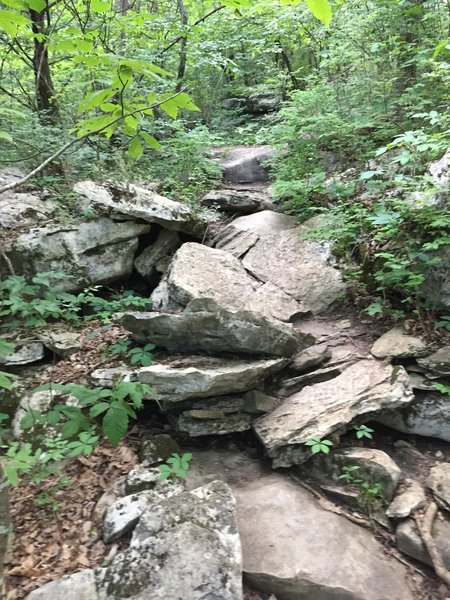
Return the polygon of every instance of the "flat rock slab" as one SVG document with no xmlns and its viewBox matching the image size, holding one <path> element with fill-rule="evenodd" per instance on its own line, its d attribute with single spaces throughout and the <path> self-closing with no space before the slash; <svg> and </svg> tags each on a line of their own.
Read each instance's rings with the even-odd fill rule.
<svg viewBox="0 0 450 600">
<path fill-rule="evenodd" d="M 181 240 L 177 232 L 163 229 L 159 234 L 155 242 L 151 245 L 144 249 L 142 253 L 135 259 L 134 264 L 136 270 L 145 280 L 151 282 L 156 272 L 161 270 L 161 265 L 162 261 L 172 255 L 182 244 Z"/>
<path fill-rule="evenodd" d="M 334 450 L 328 454 L 318 454 L 311 458 L 303 467 L 311 475 L 324 484 L 346 485 L 341 478 L 344 467 L 359 467 L 352 474 L 355 479 L 361 479 L 373 483 L 378 483 L 382 484 L 381 494 L 388 503 L 392 498 L 399 482 L 401 474 L 400 468 L 390 456 L 381 450 L 363 447 L 351 447 L 338 450 Z"/>
<path fill-rule="evenodd" d="M 252 146 L 250 147 L 240 146 L 227 151 L 225 156 L 225 160 L 222 165 L 224 180 L 231 183 L 251 183 L 268 181 L 268 172 L 263 163 L 270 158 L 273 153 L 273 149 L 269 146 Z"/>
<path fill-rule="evenodd" d="M 249 214 L 266 209 L 273 206 L 267 194 L 263 192 L 249 189 L 223 189 L 208 192 L 200 201 L 203 206 L 214 207 L 224 212 L 234 214 Z"/>
<path fill-rule="evenodd" d="M 300 230 L 294 229 L 274 234 L 261 236 L 245 255 L 242 262 L 245 269 L 259 280 L 272 283 L 313 313 L 317 314 L 326 310 L 343 294 L 345 287 L 341 274 L 333 265 L 333 257 L 328 249 L 316 243 L 312 243 L 300 240 Z"/>
<path fill-rule="evenodd" d="M 222 482 L 216 481 L 205 486 L 150 505 L 142 515 L 133 536 L 130 548 L 116 555 L 108 567 L 86 570 L 47 584 L 28 595 L 27 600 L 134 600 L 204 600 L 208 598 L 216 600 L 243 600 L 242 579 L 242 559 L 241 546 L 236 526 L 235 502 L 229 487 Z"/>
<path fill-rule="evenodd" d="M 43 342 L 37 341 L 31 341 L 22 343 L 18 342 L 13 353 L 6 355 L 0 357 L 0 365 L 11 366 L 20 366 L 37 362 L 43 359 L 45 351 Z"/>
<path fill-rule="evenodd" d="M 102 385 L 112 385 L 115 378 L 128 379 L 151 385 L 156 392 L 158 400 L 166 407 L 173 407 L 179 402 L 189 399 L 195 399 L 219 396 L 250 390 L 257 386 L 266 378 L 282 369 L 288 362 L 284 359 L 274 359 L 249 361 L 213 358 L 201 356 L 179 359 L 176 363 L 168 364 L 155 364 L 135 370 L 127 369 L 99 369 L 91 374 L 92 379 Z"/>
<path fill-rule="evenodd" d="M 428 486 L 432 491 L 437 503 L 449 512 L 450 510 L 450 463 L 441 463 L 431 468 L 427 483 Z"/>
<path fill-rule="evenodd" d="M 270 356 L 279 356 L 288 357 L 295 353 L 299 346 L 305 347 L 315 341 L 308 335 L 297 335 L 292 326 L 263 317 L 260 313 L 246 310 L 233 311 L 222 308 L 213 299 L 199 298 L 190 301 L 183 313 L 179 314 L 130 312 L 119 315 L 116 320 L 133 334 L 134 339 L 143 342 L 151 342 L 172 352 L 182 352 L 231 353 Z"/>
<path fill-rule="evenodd" d="M 355 421 L 367 421 L 384 409 L 393 408 L 409 404 L 413 399 L 407 374 L 403 367 L 395 367 L 373 360 L 362 360 L 349 367 L 335 379 L 303 388 L 300 392 L 286 399 L 277 409 L 254 422 L 254 430 L 264 446 L 275 467 L 281 466 L 286 467 L 304 462 L 310 457 L 310 449 L 303 444 L 314 437 L 323 438 L 336 431 L 344 431 Z"/>
<path fill-rule="evenodd" d="M 114 181 L 104 185 L 99 185 L 90 180 L 75 183 L 74 191 L 84 198 L 87 206 L 106 212 L 117 217 L 136 218 L 141 219 L 149 223 L 156 223 L 167 229 L 184 232 L 201 237 L 206 229 L 207 223 L 199 220 L 188 206 L 160 195 L 150 190 L 131 184 L 121 184 Z"/>
<path fill-rule="evenodd" d="M 52 271 L 66 274 L 67 278 L 59 283 L 67 291 L 74 291 L 91 285 L 108 283 L 130 274 L 132 270 L 134 254 L 138 246 L 138 237 L 149 231 L 150 226 L 146 224 L 139 224 L 133 221 L 115 222 L 106 217 L 76 225 L 42 227 L 31 230 L 5 246 L 5 252 L 17 273 L 27 275 Z"/>
<path fill-rule="evenodd" d="M 158 287 L 152 294 L 153 306 L 156 310 L 172 312 L 174 308 L 186 306 L 193 298 L 210 298 L 223 308 L 230 310 L 250 310 L 260 312 L 266 316 L 289 322 L 292 317 L 307 312 L 301 305 L 277 288 L 265 286 L 250 276 L 236 257 L 225 251 L 210 248 L 200 244 L 191 242 L 185 244 L 177 251 L 167 272 Z"/>
<path fill-rule="evenodd" d="M 373 345 L 370 352 L 377 358 L 402 358 L 421 357 L 426 356 L 429 352 L 426 343 L 421 339 L 408 334 L 400 327 L 394 327 L 379 338 Z"/>
<path fill-rule="evenodd" d="M 399 493 L 388 507 L 385 514 L 390 518 L 396 519 L 400 519 L 408 517 L 415 511 L 425 506 L 427 501 L 424 489 L 416 480 L 409 480 L 405 481 L 406 487 Z"/>
<path fill-rule="evenodd" d="M 46 347 L 57 355 L 65 358 L 77 352 L 81 348 L 82 340 L 82 336 L 78 333 L 65 330 L 47 330 L 39 334 L 39 338 Z"/>
<path fill-rule="evenodd" d="M 382 600 L 393 599 L 412 600 L 413 596 L 407 584 L 408 571 L 395 560 L 388 560 L 382 547 L 369 532 L 344 518 L 319 507 L 315 498 L 304 489 L 278 475 L 270 475 L 241 488 L 234 489 L 237 505 L 238 527 L 241 538 L 244 563 L 244 578 L 252 587 L 285 600 Z"/>
<path fill-rule="evenodd" d="M 430 370 L 435 373 L 439 375 L 450 375 L 450 346 L 446 346 L 431 355 L 427 357 L 418 359 L 418 364 L 423 367 Z"/>
<path fill-rule="evenodd" d="M 27 226 L 35 226 L 41 222 L 46 221 L 55 216 L 59 208 L 58 204 L 49 200 L 44 201 L 36 195 L 29 193 L 6 192 L 0 195 L 0 227 L 10 229 Z"/>
<path fill-rule="evenodd" d="M 378 415 L 375 420 L 391 428 L 404 433 L 435 438 L 450 442 L 450 396 L 434 391 L 416 391 L 414 401 L 407 407 L 403 409 L 385 414 Z"/>
</svg>

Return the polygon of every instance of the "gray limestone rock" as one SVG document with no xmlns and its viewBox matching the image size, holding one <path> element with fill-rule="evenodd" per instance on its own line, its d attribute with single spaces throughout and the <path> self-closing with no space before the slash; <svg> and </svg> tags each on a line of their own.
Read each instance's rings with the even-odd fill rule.
<svg viewBox="0 0 450 600">
<path fill-rule="evenodd" d="M 222 166 L 225 181 L 232 183 L 248 183 L 268 181 L 268 172 L 263 163 L 268 160 L 273 154 L 273 149 L 269 146 L 256 146 L 246 147 L 242 146 L 231 149 L 226 153 L 225 160 Z"/>
<path fill-rule="evenodd" d="M 282 292 L 263 285 L 248 274 L 236 257 L 225 251 L 214 249 L 195 243 L 185 243 L 176 253 L 168 271 L 152 295 L 153 307 L 157 310 L 172 312 L 177 307 L 185 306 L 194 298 L 210 298 L 223 308 L 233 311 L 244 310 L 262 311 L 264 316 L 288 321 L 295 315 L 306 311 L 297 302 Z"/>
<path fill-rule="evenodd" d="M 28 600 L 133 600 L 163 599 L 168 600 L 243 600 L 242 579 L 242 559 L 241 546 L 236 527 L 235 501 L 229 487 L 222 482 L 217 481 L 187 493 L 149 503 L 142 515 L 133 536 L 130 548 L 117 555 L 107 567 L 87 570 L 50 583 L 30 593 Z"/>
<path fill-rule="evenodd" d="M 450 375 L 450 346 L 445 346 L 429 356 L 423 358 L 419 358 L 417 362 L 421 366 L 439 375 L 444 375 L 442 376 Z"/>
<path fill-rule="evenodd" d="M 138 246 L 138 236 L 149 231 L 149 225 L 129 221 L 115 222 L 106 218 L 96 220 L 82 223 L 78 225 L 50 226 L 34 229 L 20 236 L 15 240 L 5 245 L 5 251 L 17 273 L 31 276 L 37 273 L 53 271 L 67 275 L 67 279 L 60 282 L 65 291 L 72 291 L 96 284 L 105 284 L 129 275 L 132 271 L 134 254 Z"/>
<path fill-rule="evenodd" d="M 362 423 L 388 407 L 393 408 L 407 405 L 414 399 L 409 387 L 407 374 L 403 367 L 395 367 L 373 360 L 362 360 L 349 367 L 340 375 L 332 380 L 306 387 L 296 394 L 284 400 L 281 405 L 272 412 L 255 421 L 253 425 L 255 431 L 273 462 L 274 466 L 289 466 L 303 463 L 310 457 L 310 450 L 303 444 L 314 437 L 325 438 L 331 433 L 346 430 L 354 422 Z"/>
<path fill-rule="evenodd" d="M 270 356 L 291 356 L 299 346 L 305 347 L 313 341 L 313 337 L 306 335 L 297 335 L 291 326 L 274 320 L 269 320 L 257 312 L 252 312 L 248 310 L 234 311 L 222 308 L 214 299 L 198 298 L 190 301 L 182 314 L 174 314 L 151 312 L 145 313 L 135 312 L 119 314 L 116 320 L 133 334 L 133 338 L 141 342 L 151 342 L 172 352 L 189 353 L 193 352 L 220 353 L 231 353 Z"/>
<path fill-rule="evenodd" d="M 450 511 L 450 463 L 440 463 L 431 468 L 429 476 L 427 480 L 427 485 L 432 491 L 436 501 L 439 505 L 448 511 Z"/>
<path fill-rule="evenodd" d="M 81 335 L 78 333 L 60 329 L 51 330 L 49 329 L 39 334 L 39 338 L 46 347 L 57 355 L 65 358 L 79 351 L 82 343 Z"/>
<path fill-rule="evenodd" d="M 58 204 L 49 200 L 44 201 L 36 195 L 25 192 L 26 193 L 10 191 L 12 192 L 6 192 L 0 195 L 0 228 L 13 229 L 19 227 L 30 226 L 35 226 L 54 217 L 58 210 Z"/>
<path fill-rule="evenodd" d="M 426 344 L 422 339 L 414 337 L 408 334 L 400 327 L 394 327 L 379 338 L 373 345 L 370 352 L 377 358 L 405 358 L 426 356 L 429 352 Z"/>
<path fill-rule="evenodd" d="M 288 362 L 284 359 L 275 359 L 247 361 L 215 358 L 202 356 L 194 356 L 187 358 L 181 358 L 174 364 L 166 364 L 156 363 L 148 367 L 143 367 L 135 370 L 113 369 L 99 369 L 90 375 L 94 381 L 101 385 L 112 385 L 115 376 L 125 379 L 138 381 L 152 386 L 156 392 L 157 397 L 163 408 L 175 407 L 176 404 L 184 400 L 212 397 L 251 390 L 268 377 L 282 369 Z"/>
<path fill-rule="evenodd" d="M 203 206 L 215 207 L 224 212 L 235 214 L 251 214 L 266 209 L 272 205 L 271 201 L 266 194 L 258 190 L 246 189 L 223 189 L 208 192 L 200 201 Z"/>
<path fill-rule="evenodd" d="M 396 530 L 396 539 L 398 549 L 405 554 L 428 565 L 432 566 L 432 562 L 428 552 L 421 538 L 416 525 L 413 519 L 407 519 L 399 524 Z M 441 516 L 438 516 L 433 523 L 432 534 L 434 541 L 447 569 L 450 569 L 450 522 Z"/>
<path fill-rule="evenodd" d="M 450 397 L 446 394 L 442 394 L 436 391 L 416 391 L 414 401 L 407 407 L 403 409 L 376 416 L 376 420 L 393 429 L 405 433 L 441 439 L 450 443 Z"/>
<path fill-rule="evenodd" d="M 425 506 L 427 501 L 423 487 L 416 480 L 407 480 L 405 483 L 406 487 L 397 495 L 388 507 L 385 514 L 390 518 L 399 519 L 405 518 L 411 515 L 416 510 Z"/>
<path fill-rule="evenodd" d="M 150 438 L 143 441 L 140 451 L 140 456 L 143 463 L 149 466 L 165 461 L 174 453 L 179 453 L 180 449 L 176 441 L 168 434 L 158 434 L 150 437 Z"/>
<path fill-rule="evenodd" d="M 6 355 L 0 356 L 0 365 L 9 366 L 19 366 L 29 364 L 40 361 L 44 358 L 44 344 L 40 341 L 36 341 L 22 342 L 18 341 L 14 342 L 15 348 L 14 352 Z"/>
<path fill-rule="evenodd" d="M 136 271 L 147 281 L 151 281 L 154 274 L 159 270 L 162 259 L 170 257 L 181 245 L 181 241 L 177 232 L 169 230 L 162 230 L 159 234 L 156 240 L 152 245 L 148 247 L 135 259 L 134 264 Z"/>
<path fill-rule="evenodd" d="M 386 600 L 390 598 L 412 600 L 414 596 L 408 587 L 408 571 L 400 564 L 387 558 L 381 545 L 374 539 L 369 531 L 354 524 L 344 518 L 319 507 L 315 498 L 304 489 L 278 475 L 271 475 L 234 490 L 237 503 L 238 525 L 241 538 L 244 561 L 244 579 L 253 587 L 281 599 L 298 600 L 312 599 L 317 600 Z"/>
<path fill-rule="evenodd" d="M 342 467 L 359 467 L 353 474 L 355 478 L 374 484 L 378 483 L 382 484 L 381 494 L 385 501 L 391 501 L 400 479 L 401 471 L 397 464 L 384 451 L 363 447 L 353 447 L 340 450 L 334 450 L 327 455 L 323 454 L 313 456 L 302 468 L 321 482 L 327 484 L 345 484 L 340 478 L 344 472 Z"/>
<path fill-rule="evenodd" d="M 343 293 L 345 289 L 341 274 L 333 265 L 333 260 L 329 250 L 316 243 L 301 241 L 299 231 L 295 229 L 274 234 L 261 236 L 245 255 L 242 262 L 245 269 L 258 279 L 264 282 L 269 282 L 277 286 L 307 309 L 316 314 L 322 312 L 331 307 Z"/>
<path fill-rule="evenodd" d="M 298 373 L 303 373 L 308 370 L 321 365 L 332 357 L 331 351 L 326 344 L 318 344 L 299 351 L 294 357 L 289 369 Z"/>
<path fill-rule="evenodd" d="M 123 184 L 116 182 L 109 182 L 103 185 L 98 185 L 90 180 L 75 183 L 74 189 L 85 201 L 85 205 L 107 214 L 111 214 L 116 218 L 136 218 L 151 223 L 156 223 L 167 229 L 184 232 L 202 237 L 208 223 L 200 221 L 188 206 L 159 195 L 155 192 L 132 184 Z"/>
</svg>

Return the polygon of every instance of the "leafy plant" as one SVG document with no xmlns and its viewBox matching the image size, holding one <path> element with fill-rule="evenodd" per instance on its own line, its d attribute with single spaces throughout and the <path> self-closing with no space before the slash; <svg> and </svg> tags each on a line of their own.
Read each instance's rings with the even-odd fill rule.
<svg viewBox="0 0 450 600">
<path fill-rule="evenodd" d="M 151 351 L 157 347 L 153 344 L 149 343 L 142 347 L 132 347 L 132 340 L 119 339 L 117 342 L 109 347 L 109 351 L 114 355 L 124 355 L 131 365 L 136 365 L 138 364 L 145 367 L 151 365 L 153 361 L 153 355 Z"/>
<path fill-rule="evenodd" d="M 384 500 L 382 495 L 383 485 L 381 482 L 374 482 L 361 478 L 356 477 L 355 475 L 360 469 L 360 467 L 356 465 L 348 465 L 341 468 L 341 474 L 338 478 L 344 481 L 349 485 L 352 485 L 358 488 L 359 492 L 359 498 L 361 505 L 370 510 L 374 508 Z"/>
<path fill-rule="evenodd" d="M 173 453 L 166 463 L 158 467 L 160 472 L 160 480 L 170 479 L 174 483 L 177 479 L 185 479 L 189 468 L 192 457 L 192 453 L 185 453 L 181 455 Z"/>
<path fill-rule="evenodd" d="M 355 426 L 354 427 L 357 439 L 365 439 L 363 438 L 371 439 L 373 438 L 372 434 L 375 433 L 373 429 L 365 425 L 359 425 Z"/>
<path fill-rule="evenodd" d="M 327 439 L 323 440 L 317 437 L 314 437 L 304 443 L 306 446 L 310 447 L 312 455 L 320 453 L 328 454 L 332 445 L 333 447 L 333 442 Z"/>
</svg>

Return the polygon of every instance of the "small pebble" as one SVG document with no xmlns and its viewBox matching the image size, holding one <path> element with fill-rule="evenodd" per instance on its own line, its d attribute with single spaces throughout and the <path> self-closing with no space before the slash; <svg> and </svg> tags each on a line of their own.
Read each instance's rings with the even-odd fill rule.
<svg viewBox="0 0 450 600">
<path fill-rule="evenodd" d="M 442 459 L 444 456 L 443 452 L 441 450 L 437 450 L 439 451 L 436 451 L 435 456 L 437 458 Z"/>
</svg>

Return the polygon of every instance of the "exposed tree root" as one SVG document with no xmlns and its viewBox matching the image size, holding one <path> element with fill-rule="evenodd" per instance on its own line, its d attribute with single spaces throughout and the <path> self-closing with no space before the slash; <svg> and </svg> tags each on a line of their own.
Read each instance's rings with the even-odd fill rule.
<svg viewBox="0 0 450 600">
<path fill-rule="evenodd" d="M 435 502 L 431 502 L 428 506 L 424 515 L 419 515 L 417 512 L 413 515 L 421 538 L 430 556 L 434 570 L 439 577 L 450 587 L 450 571 L 446 568 L 441 555 L 432 537 L 432 528 L 434 520 L 438 511 L 438 508 Z"/>
</svg>

